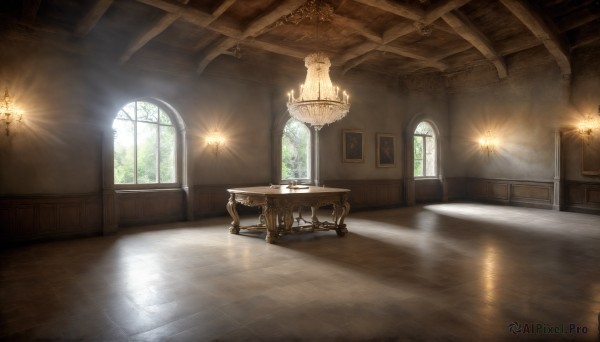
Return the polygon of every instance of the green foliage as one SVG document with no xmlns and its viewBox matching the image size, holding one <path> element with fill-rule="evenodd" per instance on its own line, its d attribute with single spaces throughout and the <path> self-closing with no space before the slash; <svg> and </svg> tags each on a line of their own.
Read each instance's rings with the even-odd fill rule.
<svg viewBox="0 0 600 342">
<path fill-rule="evenodd" d="M 131 110 L 137 108 L 136 116 L 139 121 L 133 121 L 133 115 L 119 115 L 112 125 L 115 132 L 114 151 L 114 176 L 116 184 L 141 184 L 172 183 L 176 182 L 176 131 L 167 115 L 154 104 L 147 102 L 137 102 L 128 104 L 123 108 Z M 137 180 L 135 169 L 137 157 Z M 158 124 L 159 119 L 162 124 Z M 133 129 L 136 124 L 136 130 Z"/>
<path fill-rule="evenodd" d="M 290 119 L 284 127 L 282 139 L 282 179 L 309 179 L 310 142 L 310 130 L 302 123 L 295 119 Z"/>
<path fill-rule="evenodd" d="M 415 177 L 419 177 L 423 176 L 423 148 L 424 150 L 423 137 L 421 136 L 414 136 L 413 142 L 414 150 L 414 168 L 413 172 Z"/>
</svg>

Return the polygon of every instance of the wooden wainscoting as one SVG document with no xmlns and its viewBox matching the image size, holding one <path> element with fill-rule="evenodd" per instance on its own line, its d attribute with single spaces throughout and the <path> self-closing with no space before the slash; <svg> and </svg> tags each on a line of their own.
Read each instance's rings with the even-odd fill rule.
<svg viewBox="0 0 600 342">
<path fill-rule="evenodd" d="M 600 183 L 583 182 L 573 181 L 565 181 L 565 187 L 564 206 L 566 210 L 580 212 L 600 214 Z"/>
<path fill-rule="evenodd" d="M 64 237 L 97 235 L 101 233 L 102 217 L 102 205 L 101 194 L 34 195 L 24 195 L 0 197 L 0 235 L 3 243 L 40 240 Z"/>
<path fill-rule="evenodd" d="M 452 201 L 453 200 L 462 200 L 467 199 L 467 179 L 463 177 L 449 177 L 445 179 L 448 194 L 448 200 Z"/>
<path fill-rule="evenodd" d="M 161 189 L 159 190 L 122 190 L 116 191 L 118 218 L 119 226 L 128 226 L 158 223 L 182 221 L 185 219 L 185 195 L 183 189 Z"/>
<path fill-rule="evenodd" d="M 439 178 L 433 179 L 415 179 L 414 183 L 415 185 L 415 202 L 418 203 L 437 202 L 441 202 L 443 194 L 442 184 Z"/>
<path fill-rule="evenodd" d="M 349 200 L 351 207 L 351 211 L 354 210 L 395 207 L 403 205 L 403 180 L 399 179 L 391 180 L 339 180 L 335 181 L 331 180 L 323 182 L 327 187 L 344 188 L 351 190 Z"/>
<path fill-rule="evenodd" d="M 467 199 L 492 202 L 510 205 L 552 209 L 554 182 L 527 181 L 500 179 L 491 179 L 467 178 Z"/>
</svg>

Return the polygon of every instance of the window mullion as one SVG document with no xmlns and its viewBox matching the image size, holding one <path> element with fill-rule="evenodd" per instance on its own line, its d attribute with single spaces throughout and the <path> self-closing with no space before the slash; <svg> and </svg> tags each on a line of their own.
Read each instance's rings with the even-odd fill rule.
<svg viewBox="0 0 600 342">
<path fill-rule="evenodd" d="M 427 158 L 427 140 L 425 136 L 422 137 L 423 143 L 422 164 L 423 166 L 423 177 L 426 177 L 427 175 L 427 162 L 426 164 Z"/>
<path fill-rule="evenodd" d="M 137 126 L 138 123 L 137 118 L 137 100 L 134 105 L 134 116 L 135 114 L 134 121 L 134 184 L 138 184 L 138 176 L 137 172 L 138 168 L 137 166 L 138 156 L 138 147 Z"/>
<path fill-rule="evenodd" d="M 158 122 L 156 125 L 157 142 L 156 145 L 156 161 L 155 166 L 156 164 L 157 183 L 161 183 L 160 166 L 160 142 L 161 144 L 160 137 L 160 125 Z M 158 106 L 157 109 L 158 111 Z"/>
</svg>

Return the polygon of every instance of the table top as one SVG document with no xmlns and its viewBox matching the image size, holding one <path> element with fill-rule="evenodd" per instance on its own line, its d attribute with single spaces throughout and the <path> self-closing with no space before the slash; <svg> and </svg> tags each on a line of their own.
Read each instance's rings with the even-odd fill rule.
<svg viewBox="0 0 600 342">
<path fill-rule="evenodd" d="M 281 185 L 278 189 L 270 186 L 262 186 L 250 187 L 234 188 L 228 189 L 228 193 L 272 196 L 283 196 L 297 194 L 335 194 L 347 192 L 351 191 L 348 189 L 312 186 L 304 186 L 300 185 L 295 188 L 288 188 L 287 185 Z"/>
</svg>

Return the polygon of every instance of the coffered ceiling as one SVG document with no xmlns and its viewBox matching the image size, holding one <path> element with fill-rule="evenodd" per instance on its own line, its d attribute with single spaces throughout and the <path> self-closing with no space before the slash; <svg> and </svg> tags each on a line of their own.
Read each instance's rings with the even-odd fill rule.
<svg viewBox="0 0 600 342">
<path fill-rule="evenodd" d="M 132 65 L 166 71 L 203 74 L 220 60 L 228 59 L 242 63 L 285 67 L 292 65 L 297 68 L 305 56 L 317 49 L 328 53 L 337 72 L 350 73 L 357 71 L 398 75 L 421 73 L 451 73 L 473 66 L 486 64 L 494 68 L 499 79 L 511 74 L 505 60 L 511 55 L 534 48 L 541 49 L 555 61 L 562 74 L 571 75 L 571 55 L 576 48 L 600 45 L 600 0 L 322 0 L 333 8 L 332 20 L 318 24 L 314 21 L 305 20 L 297 24 L 280 20 L 284 16 L 302 10 L 307 0 L 88 0 L 76 1 L 54 0 L 3 0 L 0 5 L 1 28 L 7 39 L 37 39 L 49 41 L 73 50 L 104 58 L 118 65 Z"/>
</svg>

